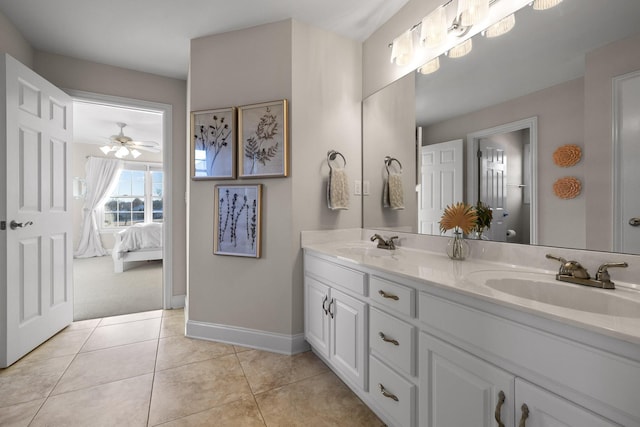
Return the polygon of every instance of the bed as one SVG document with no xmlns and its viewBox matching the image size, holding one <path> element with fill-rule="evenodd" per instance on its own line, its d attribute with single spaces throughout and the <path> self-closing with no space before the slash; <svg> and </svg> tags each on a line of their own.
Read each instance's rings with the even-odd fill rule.
<svg viewBox="0 0 640 427">
<path fill-rule="evenodd" d="M 159 260 L 163 258 L 162 238 L 163 232 L 163 227 L 161 223 L 151 223 L 147 224 L 136 224 L 115 234 L 115 244 L 112 253 L 114 264 L 114 272 L 120 273 L 138 264 L 142 261 Z"/>
</svg>

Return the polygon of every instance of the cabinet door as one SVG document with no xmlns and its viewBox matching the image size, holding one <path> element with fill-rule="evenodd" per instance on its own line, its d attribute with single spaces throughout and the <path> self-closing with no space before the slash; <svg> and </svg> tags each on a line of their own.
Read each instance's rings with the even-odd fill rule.
<svg viewBox="0 0 640 427">
<path fill-rule="evenodd" d="M 421 332 L 419 353 L 420 363 L 420 398 L 419 413 L 420 425 L 424 427 L 459 427 L 463 426 L 492 427 L 498 425 L 495 418 L 497 412 L 506 427 L 514 427 L 514 376 L 478 358 L 429 335 Z M 501 399 L 501 391 L 505 398 Z"/>
<path fill-rule="evenodd" d="M 334 367 L 350 379 L 354 384 L 359 386 L 367 391 L 367 355 L 365 351 L 368 347 L 368 337 L 366 333 L 367 317 L 367 305 L 363 302 L 353 298 L 335 289 L 331 289 L 330 315 L 331 319 L 331 336 L 330 357 Z"/>
<path fill-rule="evenodd" d="M 599 416 L 587 410 L 552 393 L 527 382 L 517 377 L 515 382 L 516 402 L 516 414 L 519 426 L 526 427 L 569 427 L 573 426 L 588 427 L 610 427 L 618 425 Z M 527 406 L 528 416 L 523 421 L 523 404 Z"/>
<path fill-rule="evenodd" d="M 314 349 L 320 354 L 328 358 L 329 356 L 329 323 L 330 317 L 325 314 L 325 308 L 328 308 L 330 295 L 329 294 L 329 287 L 312 278 L 305 276 L 305 293 L 304 297 L 305 325 L 305 338 Z"/>
</svg>

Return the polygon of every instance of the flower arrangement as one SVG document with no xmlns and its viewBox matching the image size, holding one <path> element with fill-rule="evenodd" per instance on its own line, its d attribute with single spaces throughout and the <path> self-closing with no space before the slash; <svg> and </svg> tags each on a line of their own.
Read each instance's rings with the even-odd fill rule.
<svg viewBox="0 0 640 427">
<path fill-rule="evenodd" d="M 478 216 L 476 210 L 473 206 L 460 202 L 459 202 L 445 208 L 444 212 L 439 223 L 440 225 L 440 231 L 443 233 L 448 230 L 454 229 L 454 233 L 458 233 L 462 232 L 468 234 L 475 229 L 478 220 Z"/>
<path fill-rule="evenodd" d="M 479 200 L 477 204 L 474 208 L 477 216 L 476 224 L 474 230 L 481 236 L 485 228 L 489 230 L 492 220 L 492 211 L 490 207 Z"/>
</svg>

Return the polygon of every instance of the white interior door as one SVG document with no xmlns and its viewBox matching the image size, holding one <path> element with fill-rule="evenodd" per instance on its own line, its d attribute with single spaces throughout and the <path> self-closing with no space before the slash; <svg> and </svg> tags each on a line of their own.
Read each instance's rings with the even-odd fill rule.
<svg viewBox="0 0 640 427">
<path fill-rule="evenodd" d="M 0 132 L 6 140 L 5 147 L 0 149 L 0 166 L 6 179 L 0 187 L 0 221 L 5 222 L 0 233 L 0 256 L 2 264 L 0 284 L 3 295 L 0 299 L 1 318 L 0 323 L 1 344 L 0 367 L 7 367 L 73 321 L 72 264 L 70 152 L 72 135 L 72 115 L 71 98 L 31 70 L 4 53 L 2 60 L 4 99 L 1 104 Z"/>
<path fill-rule="evenodd" d="M 640 155 L 640 126 L 638 122 L 640 115 L 640 71 L 629 75 L 623 76 L 614 80 L 615 136 L 615 157 L 616 165 L 614 169 L 616 185 L 615 193 L 616 203 L 614 250 L 626 253 L 640 254 L 640 197 L 638 197 L 638 183 L 640 183 L 640 169 L 637 164 L 637 159 Z"/>
<path fill-rule="evenodd" d="M 420 156 L 420 181 L 419 204 L 419 233 L 424 234 L 440 235 L 439 222 L 446 206 L 454 203 L 463 201 L 463 140 L 460 139 L 421 147 Z"/>
</svg>

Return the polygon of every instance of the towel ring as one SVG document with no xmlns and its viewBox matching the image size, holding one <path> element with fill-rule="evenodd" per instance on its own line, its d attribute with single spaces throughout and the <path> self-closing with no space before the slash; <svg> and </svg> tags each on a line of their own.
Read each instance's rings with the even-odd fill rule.
<svg viewBox="0 0 640 427">
<path fill-rule="evenodd" d="M 385 166 L 388 175 L 389 173 L 389 168 L 394 161 L 398 164 L 399 168 L 399 172 L 402 173 L 402 165 L 398 159 L 388 156 L 386 156 L 384 160 Z"/>
<path fill-rule="evenodd" d="M 331 170 L 331 163 L 329 162 L 333 161 L 339 156 L 341 157 L 344 163 L 343 167 L 346 167 L 346 160 L 344 156 L 339 152 L 335 150 L 329 150 L 327 154 L 327 163 Z"/>
</svg>

